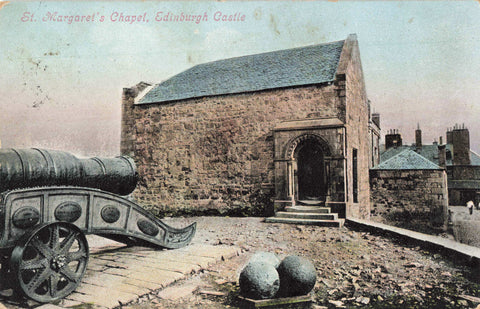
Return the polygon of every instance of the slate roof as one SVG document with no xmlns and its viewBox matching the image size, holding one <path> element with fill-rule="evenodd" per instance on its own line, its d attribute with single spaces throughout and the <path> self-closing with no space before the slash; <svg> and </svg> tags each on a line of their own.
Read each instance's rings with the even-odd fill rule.
<svg viewBox="0 0 480 309">
<path fill-rule="evenodd" d="M 334 80 L 344 42 L 344 41 L 335 42 L 277 51 L 226 59 L 197 65 L 168 79 L 152 88 L 137 104 L 144 104 L 165 102 L 199 97 L 259 91 L 263 90 L 330 82 Z"/>
<path fill-rule="evenodd" d="M 480 165 L 480 155 L 475 152 L 471 150 L 470 149 L 470 153 L 471 165 Z"/>
<path fill-rule="evenodd" d="M 403 145 L 399 147 L 395 148 L 390 148 L 382 153 L 381 152 L 381 157 L 380 161 L 382 162 L 400 153 L 407 149 L 409 149 L 416 152 L 427 159 L 436 164 L 438 164 L 438 145 L 432 144 L 434 145 L 422 145 L 421 149 L 417 151 L 415 146 Z M 447 159 L 446 165 L 452 165 L 452 159 Z M 445 149 L 451 151 L 451 144 L 447 144 Z"/>
<path fill-rule="evenodd" d="M 438 165 L 438 145 L 432 144 L 434 145 L 422 145 L 422 148 L 417 151 L 415 145 L 403 145 L 396 148 L 390 148 L 384 151 L 380 155 L 380 162 L 383 162 L 404 151 L 408 149 L 416 152 L 430 161 Z M 480 165 L 480 155 L 471 150 L 470 152 L 471 165 Z M 453 153 L 452 144 L 446 144 L 446 150 Z M 453 164 L 452 159 L 447 156 L 446 166 L 449 166 Z"/>
<path fill-rule="evenodd" d="M 410 149 L 404 149 L 404 150 L 378 165 L 373 169 L 390 170 L 414 170 L 437 169 L 442 169 L 436 164 L 435 164 L 421 155 Z"/>
<path fill-rule="evenodd" d="M 408 149 L 410 149 L 410 146 L 405 145 L 401 145 L 403 146 L 394 147 L 387 149 L 380 153 L 380 162 L 383 162 L 400 153 Z"/>
</svg>

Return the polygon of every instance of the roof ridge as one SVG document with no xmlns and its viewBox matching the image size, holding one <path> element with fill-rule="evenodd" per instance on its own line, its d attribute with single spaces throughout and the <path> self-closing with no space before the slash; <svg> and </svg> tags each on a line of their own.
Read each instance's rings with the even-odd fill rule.
<svg viewBox="0 0 480 309">
<path fill-rule="evenodd" d="M 385 164 L 400 154 L 410 149 L 407 148 L 405 148 L 399 152 L 386 160 L 382 162 L 377 166 L 379 166 L 383 164 Z M 389 148 L 391 149 L 387 149 L 384 153 L 387 151 L 391 150 L 392 149 L 396 149 L 394 148 Z"/>
<path fill-rule="evenodd" d="M 321 84 L 334 81 L 342 52 L 345 47 L 346 40 L 337 41 L 279 50 L 215 60 L 198 64 L 178 73 L 159 83 L 139 100 L 137 104 L 143 104 L 158 103 L 212 96 L 254 92 L 282 88 Z"/>
<path fill-rule="evenodd" d="M 425 164 L 426 164 L 425 168 L 416 168 L 419 169 L 440 169 L 442 168 L 438 165 L 429 160 L 412 149 L 406 148 L 390 158 L 379 164 L 375 169 L 380 169 L 384 168 L 388 168 L 389 163 L 394 161 L 394 159 L 398 160 L 399 158 L 404 159 L 408 159 L 404 157 L 400 157 L 401 155 L 406 153 L 407 155 L 412 156 L 416 159 L 420 160 Z M 401 168 L 395 168 L 398 169 L 403 169 Z M 411 168 L 406 168 L 409 169 Z"/>
<path fill-rule="evenodd" d="M 240 59 L 246 57 L 265 55 L 273 53 L 276 53 L 284 51 L 289 51 L 305 49 L 307 48 L 320 46 L 327 45 L 332 45 L 336 43 L 345 42 L 345 40 L 338 40 L 338 41 L 315 44 L 298 47 L 284 49 L 280 49 L 271 51 L 258 53 L 242 55 L 243 56 L 237 56 L 209 61 L 196 64 L 180 72 L 175 74 L 164 80 L 154 84 L 154 86 L 159 85 L 173 77 L 193 69 L 199 66 L 207 65 L 219 62 L 232 60 L 236 59 Z"/>
<path fill-rule="evenodd" d="M 264 55 L 276 53 L 284 51 L 286 52 L 289 51 L 300 50 L 309 48 L 313 47 L 317 47 L 327 45 L 331 45 L 342 42 L 344 42 L 347 40 L 339 40 L 337 41 L 320 43 L 318 44 L 313 44 L 309 45 L 290 48 L 282 49 L 257 53 L 250 54 L 246 54 L 241 56 L 237 56 L 226 58 L 219 59 L 201 63 L 195 65 L 185 70 L 181 72 L 183 72 L 187 71 L 197 66 L 210 64 L 212 63 L 231 60 L 236 59 L 247 57 Z"/>
<path fill-rule="evenodd" d="M 429 160 L 425 157 L 419 154 L 413 150 L 409 149 L 409 151 L 413 153 L 420 158 L 425 162 L 429 163 L 430 165 L 434 165 L 438 168 L 439 168 L 441 167 L 437 164 L 436 164 Z"/>
<path fill-rule="evenodd" d="M 471 153 L 472 153 L 480 157 L 480 154 L 479 154 L 475 151 L 471 149 L 469 149 Z"/>
</svg>

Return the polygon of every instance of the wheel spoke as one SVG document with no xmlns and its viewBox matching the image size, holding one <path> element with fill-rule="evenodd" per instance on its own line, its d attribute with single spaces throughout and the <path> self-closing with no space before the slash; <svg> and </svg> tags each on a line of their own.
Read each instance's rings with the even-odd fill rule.
<svg viewBox="0 0 480 309">
<path fill-rule="evenodd" d="M 88 243 L 82 231 L 74 225 L 64 222 L 57 222 L 53 223 L 45 223 L 29 232 L 19 242 L 13 250 L 10 258 L 11 270 L 19 287 L 26 296 L 38 302 L 45 303 L 60 299 L 68 295 L 78 286 L 85 272 L 88 259 Z M 2 280 L 0 273 L 0 281 Z"/>
<path fill-rule="evenodd" d="M 59 226 L 57 225 L 52 225 L 50 231 L 50 240 L 49 245 L 51 249 L 55 250 L 58 248 L 59 236 Z"/>
<path fill-rule="evenodd" d="M 35 275 L 33 279 L 28 283 L 28 289 L 30 292 L 34 292 L 46 279 L 50 276 L 51 272 L 49 268 L 45 268 L 40 272 L 36 274 Z"/>
<path fill-rule="evenodd" d="M 78 280 L 77 275 L 73 272 L 72 271 L 68 266 L 65 266 L 60 269 L 60 274 L 61 274 L 67 279 L 72 282 L 76 283 Z"/>
<path fill-rule="evenodd" d="M 53 252 L 51 248 L 50 248 L 36 237 L 34 237 L 31 242 L 32 246 L 41 254 L 46 258 L 50 258 L 53 256 Z"/>
<path fill-rule="evenodd" d="M 63 254 L 67 253 L 73 244 L 76 238 L 77 234 L 73 231 L 69 231 L 69 233 L 65 238 L 60 245 L 60 252 Z"/>
<path fill-rule="evenodd" d="M 67 254 L 67 257 L 68 261 L 77 261 L 87 257 L 87 256 L 86 252 L 82 251 L 79 251 L 75 252 L 71 252 Z"/>
<path fill-rule="evenodd" d="M 48 260 L 45 258 L 41 259 L 37 259 L 23 262 L 20 266 L 20 270 L 22 271 L 27 270 L 31 270 L 42 269 L 48 267 Z"/>
<path fill-rule="evenodd" d="M 50 295 L 52 298 L 56 297 L 58 284 L 60 278 L 58 274 L 54 273 L 49 279 L 49 289 Z"/>
</svg>

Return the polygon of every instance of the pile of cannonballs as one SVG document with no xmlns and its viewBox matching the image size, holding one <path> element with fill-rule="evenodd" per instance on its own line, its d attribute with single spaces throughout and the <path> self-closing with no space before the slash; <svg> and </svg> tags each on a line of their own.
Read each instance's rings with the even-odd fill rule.
<svg viewBox="0 0 480 309">
<path fill-rule="evenodd" d="M 302 257 L 294 255 L 287 256 L 281 261 L 274 253 L 261 251 L 254 254 L 241 272 L 239 278 L 240 294 L 245 297 L 256 300 L 299 296 L 308 294 L 314 287 L 316 280 L 316 271 L 314 265 L 308 260 Z"/>
</svg>

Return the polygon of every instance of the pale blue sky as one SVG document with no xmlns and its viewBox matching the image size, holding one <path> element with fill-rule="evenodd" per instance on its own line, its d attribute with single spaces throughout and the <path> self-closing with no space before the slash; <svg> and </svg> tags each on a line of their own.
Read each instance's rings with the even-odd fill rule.
<svg viewBox="0 0 480 309">
<path fill-rule="evenodd" d="M 258 2 L 248 1 L 219 2 L 12 2 L 0 9 L 0 50 L 2 69 L 0 73 L 0 138 L 4 147 L 42 147 L 68 150 L 84 155 L 113 155 L 119 152 L 121 90 L 140 81 L 159 82 L 196 64 L 225 58 L 346 39 L 349 33 L 357 33 L 368 95 L 375 111 L 381 113 L 383 133 L 392 128 L 400 129 L 407 143 L 413 142 L 414 131 L 418 121 L 424 133 L 424 143 L 430 143 L 456 123 L 464 123 L 470 130 L 472 148 L 480 151 L 480 124 L 477 120 L 480 114 L 480 3 L 476 1 L 384 1 L 362 2 L 292 1 Z M 208 14 L 209 20 L 198 24 L 183 22 L 155 22 L 155 14 L 160 11 L 178 14 Z M 40 21 L 48 11 L 63 15 L 98 14 L 94 23 L 65 23 Z M 147 13 L 148 23 L 127 24 L 109 21 L 113 11 L 131 15 Z M 245 22 L 218 22 L 213 20 L 213 14 L 218 11 L 228 14 L 245 14 Z M 21 22 L 24 12 L 34 13 L 35 22 Z M 99 22 L 101 14 L 108 20 Z"/>
</svg>

